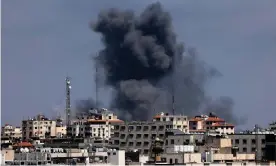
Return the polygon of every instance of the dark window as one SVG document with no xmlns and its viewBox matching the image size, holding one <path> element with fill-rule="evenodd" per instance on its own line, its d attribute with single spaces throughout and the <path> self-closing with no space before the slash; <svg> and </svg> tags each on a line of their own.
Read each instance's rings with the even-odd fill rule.
<svg viewBox="0 0 276 166">
<path fill-rule="evenodd" d="M 172 138 L 171 143 L 172 144 L 174 144 L 174 140 Z"/>
</svg>

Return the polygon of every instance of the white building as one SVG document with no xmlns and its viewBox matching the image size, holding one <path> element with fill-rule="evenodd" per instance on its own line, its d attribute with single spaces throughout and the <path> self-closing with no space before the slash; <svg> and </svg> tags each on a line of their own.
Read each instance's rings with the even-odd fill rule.
<svg viewBox="0 0 276 166">
<path fill-rule="evenodd" d="M 171 115 L 162 113 L 157 115 L 153 118 L 153 121 L 128 122 L 121 124 L 115 125 L 114 130 L 114 136 L 112 139 L 112 147 L 117 148 L 124 149 L 128 151 L 138 149 L 141 153 L 146 154 L 150 153 L 149 152 L 152 141 L 154 139 L 157 137 L 163 139 L 165 138 L 165 134 L 168 129 L 177 129 L 184 132 L 188 132 L 188 120 L 187 116 L 175 115 Z"/>
<path fill-rule="evenodd" d="M 68 136 L 78 137 L 82 137 L 89 138 L 87 137 L 93 138 L 97 138 L 108 139 L 112 137 L 114 125 L 119 123 L 123 123 L 123 121 L 119 120 L 115 114 L 105 109 L 100 109 L 102 110 L 91 110 L 90 114 L 88 115 L 77 117 L 77 119 L 72 122 L 71 126 L 68 127 L 67 132 Z"/>
<path fill-rule="evenodd" d="M 56 122 L 55 120 L 51 120 L 42 115 L 38 115 L 37 117 L 28 119 L 29 120 L 23 120 L 22 123 L 22 136 L 23 140 L 25 140 L 33 138 L 38 138 L 42 139 L 48 137 L 55 137 L 56 135 Z"/>
</svg>

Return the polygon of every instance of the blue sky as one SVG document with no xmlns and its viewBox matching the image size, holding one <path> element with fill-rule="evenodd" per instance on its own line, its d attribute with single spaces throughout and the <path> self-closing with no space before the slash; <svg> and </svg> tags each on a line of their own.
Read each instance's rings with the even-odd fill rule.
<svg viewBox="0 0 276 166">
<path fill-rule="evenodd" d="M 85 0 L 80 1 L 74 0 L 23 0 L 2 0 L 2 116 L 1 123 L 19 124 L 22 119 L 39 113 L 43 113 L 51 117 L 63 111 L 65 94 L 65 76 L 69 74 L 72 79 L 72 100 L 83 99 L 94 96 L 93 65 L 90 57 L 102 48 L 100 37 L 89 29 L 89 23 L 95 20 L 100 10 L 112 7 L 124 9 L 132 9 L 139 12 L 149 4 L 157 1 L 143 0 L 136 1 L 124 0 L 103 0 L 99 1 Z M 209 64 L 215 66 L 224 76 L 212 82 L 208 88 L 208 93 L 214 96 L 231 96 L 235 101 L 235 113 L 248 116 L 248 122 L 244 127 L 248 128 L 257 123 L 264 126 L 276 119 L 276 68 L 276 1 L 272 0 L 261 1 L 253 0 L 238 1 L 240 0 L 226 1 L 219 0 L 201 1 L 165 0 L 159 2 L 171 13 L 175 30 L 178 35 L 178 40 L 184 42 L 188 45 L 196 48 L 202 58 Z M 108 90 L 102 90 L 100 98 L 108 103 Z"/>
</svg>

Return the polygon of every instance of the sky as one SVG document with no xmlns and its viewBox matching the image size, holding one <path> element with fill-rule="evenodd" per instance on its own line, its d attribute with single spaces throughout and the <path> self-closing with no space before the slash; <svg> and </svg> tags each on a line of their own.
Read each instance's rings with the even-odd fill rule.
<svg viewBox="0 0 276 166">
<path fill-rule="evenodd" d="M 65 77 L 70 75 L 72 84 L 72 105 L 77 100 L 95 96 L 94 73 L 93 63 L 91 59 L 103 46 L 99 35 L 95 33 L 89 28 L 89 24 L 94 21 L 101 10 L 113 7 L 123 9 L 131 9 L 139 13 L 149 4 L 157 1 L 147 0 L 132 1 L 126 0 L 104 0 L 98 1 L 84 0 L 80 1 L 74 0 L 40 0 L 2 0 L 2 50 L 1 54 L 2 62 L 1 66 L 2 76 L 2 91 L 1 124 L 11 124 L 20 125 L 22 120 L 40 113 L 53 117 L 64 112 L 65 102 Z M 239 127 L 246 128 L 252 128 L 255 123 L 265 127 L 268 123 L 276 120 L 276 71 L 276 41 L 276 1 L 272 0 L 261 1 L 253 0 L 240 1 L 236 0 L 229 1 L 223 0 L 200 1 L 194 0 L 187 1 L 175 0 L 159 2 L 172 14 L 174 28 L 177 34 L 178 41 L 183 42 L 187 45 L 196 48 L 201 58 L 209 64 L 216 67 L 224 76 L 208 84 L 207 92 L 214 97 L 223 96 L 229 96 L 233 98 L 235 103 L 234 112 L 240 116 L 246 116 L 248 120 L 246 124 Z M 109 92 L 108 88 L 101 88 L 99 97 L 106 105 L 109 101 Z"/>
</svg>

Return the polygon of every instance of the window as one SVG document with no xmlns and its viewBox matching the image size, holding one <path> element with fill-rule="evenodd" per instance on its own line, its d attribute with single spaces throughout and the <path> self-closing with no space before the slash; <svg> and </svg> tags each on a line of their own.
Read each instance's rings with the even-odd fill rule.
<svg viewBox="0 0 276 166">
<path fill-rule="evenodd" d="M 174 144 L 174 140 L 172 138 L 171 143 L 172 144 Z"/>
<path fill-rule="evenodd" d="M 235 144 L 239 144 L 239 139 L 236 139 L 235 142 Z"/>
<path fill-rule="evenodd" d="M 251 141 L 252 144 L 255 144 L 256 142 L 255 138 L 254 140 L 253 138 Z"/>
<path fill-rule="evenodd" d="M 247 140 L 245 139 L 243 139 L 243 144 L 247 144 Z"/>
<path fill-rule="evenodd" d="M 247 148 L 243 148 L 243 152 L 247 152 Z"/>
<path fill-rule="evenodd" d="M 256 151 L 256 148 L 252 148 L 251 151 L 254 152 Z"/>
<path fill-rule="evenodd" d="M 261 143 L 262 141 L 262 144 L 265 144 L 266 140 L 265 142 L 265 139 L 262 139 Z"/>
</svg>

